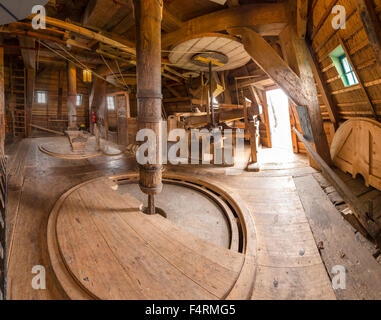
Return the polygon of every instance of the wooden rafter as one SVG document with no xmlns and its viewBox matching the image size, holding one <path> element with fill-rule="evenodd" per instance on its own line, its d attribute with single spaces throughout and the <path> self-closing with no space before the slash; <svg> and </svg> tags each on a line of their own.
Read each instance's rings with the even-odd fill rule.
<svg viewBox="0 0 381 320">
<path fill-rule="evenodd" d="M 304 39 L 305 39 L 307 31 L 308 15 L 309 4 L 309 0 L 297 0 L 297 33 L 299 38 Z"/>
<path fill-rule="evenodd" d="M 236 7 L 240 5 L 239 0 L 227 0 L 227 5 L 230 7 Z"/>
<path fill-rule="evenodd" d="M 192 19 L 182 24 L 181 28 L 173 32 L 163 35 L 162 40 L 163 48 L 166 48 L 177 43 L 178 42 L 191 35 L 201 34 L 226 30 L 233 27 L 259 27 L 261 35 L 279 35 L 280 31 L 285 27 L 288 22 L 288 16 L 286 12 L 286 5 L 283 3 L 273 3 L 271 4 L 255 4 L 240 6 L 218 11 L 216 12 Z"/>
<path fill-rule="evenodd" d="M 381 28 L 374 6 L 373 1 L 363 0 L 354 0 L 357 6 L 362 23 L 368 37 L 370 45 L 375 53 L 377 63 L 380 69 L 381 67 Z"/>
<path fill-rule="evenodd" d="M 259 67 L 281 88 L 295 105 L 307 107 L 309 115 L 312 121 L 312 132 L 317 152 L 322 156 L 327 163 L 331 163 L 330 153 L 327 138 L 324 131 L 320 108 L 315 85 L 311 68 L 308 61 L 308 49 L 305 40 L 301 40 L 297 38 L 296 31 L 290 25 L 289 32 L 291 33 L 290 40 L 293 44 L 300 73 L 300 77 L 298 76 L 263 37 L 254 31 L 248 28 L 237 28 L 229 30 L 230 34 L 240 35 L 246 50 Z"/>
<path fill-rule="evenodd" d="M 341 45 L 344 50 L 346 56 L 348 60 L 351 65 L 354 72 L 359 82 L 359 85 L 363 93 L 370 108 L 375 119 L 378 120 L 378 117 L 376 109 L 367 91 L 363 81 L 360 76 L 360 75 L 357 70 L 356 65 L 354 64 L 351 56 L 347 46 L 340 36 L 338 36 Z"/>
<path fill-rule="evenodd" d="M 329 16 L 332 12 L 333 7 L 338 3 L 338 0 L 332 0 L 328 6 L 322 17 L 314 30 L 313 30 L 310 38 L 313 40 L 319 32 L 321 28 Z"/>
<path fill-rule="evenodd" d="M 321 94 L 324 104 L 327 108 L 330 119 L 336 130 L 339 124 L 340 118 L 335 105 L 325 82 L 324 81 L 323 75 L 321 71 L 315 55 L 311 47 L 309 47 L 309 51 L 310 55 L 309 55 L 311 67 L 317 84 L 318 89 Z"/>
<path fill-rule="evenodd" d="M 46 17 L 46 24 L 54 26 L 78 34 L 85 37 L 89 39 L 93 39 L 105 44 L 109 45 L 120 50 L 128 53 L 134 56 L 136 55 L 136 49 L 131 46 L 130 42 L 124 40 L 119 38 L 115 40 L 109 37 L 107 37 L 83 27 L 57 19 L 52 18 L 50 17 Z"/>
</svg>

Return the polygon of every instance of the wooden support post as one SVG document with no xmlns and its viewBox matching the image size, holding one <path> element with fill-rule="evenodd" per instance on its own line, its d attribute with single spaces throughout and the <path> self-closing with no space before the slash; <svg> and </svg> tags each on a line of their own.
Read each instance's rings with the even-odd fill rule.
<svg viewBox="0 0 381 320">
<path fill-rule="evenodd" d="M 212 63 L 210 60 L 209 65 L 209 97 L 210 101 L 209 102 L 211 117 L 211 121 L 212 127 L 215 127 L 215 120 L 214 107 L 213 84 L 213 78 L 212 67 Z"/>
<path fill-rule="evenodd" d="M 63 83 L 62 78 L 63 72 L 60 70 L 58 73 L 58 97 L 57 114 L 57 119 L 63 120 L 62 114 L 63 96 Z"/>
<path fill-rule="evenodd" d="M 127 92 L 121 92 L 117 93 L 114 93 L 116 110 L 117 118 L 118 145 L 122 145 L 127 146 L 127 127 L 128 123 L 127 119 L 130 118 L 130 114 L 129 95 Z"/>
<path fill-rule="evenodd" d="M 163 0 L 134 0 L 136 25 L 137 55 L 137 87 L 138 109 L 138 128 L 141 129 L 147 128 L 153 130 L 156 135 L 156 163 L 142 166 L 140 166 L 140 181 L 139 183 L 141 190 L 149 196 L 151 206 L 149 210 L 150 215 L 155 213 L 153 196 L 161 192 L 162 188 L 161 130 L 162 124 L 162 95 L 161 60 L 161 27 L 163 4 Z"/>
<path fill-rule="evenodd" d="M 255 164 L 258 162 L 257 151 L 257 133 L 255 125 L 253 121 L 249 121 L 249 110 L 248 110 L 251 104 L 251 102 L 246 98 L 245 97 L 244 108 L 244 112 L 245 130 L 249 132 L 250 137 L 251 157 L 251 164 Z"/>
<path fill-rule="evenodd" d="M 68 130 L 78 130 L 77 123 L 76 100 L 77 93 L 76 78 L 76 67 L 74 63 L 70 62 L 68 62 L 67 69 L 67 98 L 68 120 Z"/>
<path fill-rule="evenodd" d="M 300 39 L 305 39 L 307 31 L 308 16 L 309 6 L 309 0 L 297 0 L 297 10 L 296 14 L 297 22 L 297 34 Z"/>
<path fill-rule="evenodd" d="M 224 103 L 227 104 L 232 104 L 232 99 L 231 92 L 229 86 L 229 71 L 224 71 L 223 74 L 222 79 L 224 90 Z"/>
<path fill-rule="evenodd" d="M 100 134 L 99 125 L 97 124 L 93 125 L 95 126 L 95 130 L 96 146 L 96 151 L 100 151 L 101 150 L 100 143 Z"/>
<path fill-rule="evenodd" d="M 5 103 L 4 82 L 4 48 L 0 46 L 0 154 L 3 155 L 5 154 Z"/>
<path fill-rule="evenodd" d="M 271 133 L 269 116 L 268 105 L 267 96 L 266 91 L 263 91 L 262 94 L 258 94 L 258 98 L 261 99 L 262 97 L 262 103 L 264 119 L 262 119 L 266 122 L 264 124 L 266 128 L 266 139 L 264 140 L 262 140 L 262 144 L 266 147 L 268 148 L 272 148 L 272 142 Z"/>
<path fill-rule="evenodd" d="M 27 77 L 26 82 L 26 95 L 25 122 L 24 120 L 25 126 L 25 133 L 26 137 L 29 137 L 31 133 L 32 115 L 32 108 L 34 99 L 35 87 L 35 69 L 28 68 L 26 74 Z"/>
<path fill-rule="evenodd" d="M 108 119 L 107 114 L 106 95 L 107 83 L 99 78 L 95 78 L 92 87 L 90 97 L 90 106 L 92 111 L 96 113 L 96 127 L 99 132 L 100 137 L 107 140 L 108 136 Z"/>
</svg>

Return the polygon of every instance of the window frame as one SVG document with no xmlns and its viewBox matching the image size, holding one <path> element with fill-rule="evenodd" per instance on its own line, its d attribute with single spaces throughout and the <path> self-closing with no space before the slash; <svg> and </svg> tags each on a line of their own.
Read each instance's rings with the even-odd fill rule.
<svg viewBox="0 0 381 320">
<path fill-rule="evenodd" d="M 41 90 L 37 90 L 36 93 L 36 102 L 39 104 L 47 104 L 48 102 L 48 92 L 46 91 Z M 45 101 L 41 102 L 40 99 L 40 94 L 44 95 L 45 98 L 43 100 Z"/>
<path fill-rule="evenodd" d="M 110 95 L 108 96 L 107 96 L 106 100 L 107 106 L 107 110 L 110 111 L 115 111 L 116 109 L 116 105 L 115 96 Z M 110 102 L 112 99 L 112 106 L 110 106 Z"/>
<path fill-rule="evenodd" d="M 81 107 L 83 104 L 83 95 L 81 94 L 77 94 L 76 97 L 76 107 Z M 78 98 L 80 99 L 80 103 L 78 105 Z"/>
<path fill-rule="evenodd" d="M 339 58 L 340 63 L 343 69 L 343 72 L 345 76 L 348 86 L 351 86 L 359 84 L 359 82 L 356 75 L 348 58 L 345 53 L 343 56 L 342 54 Z M 349 69 L 349 71 L 346 70 Z"/>
</svg>

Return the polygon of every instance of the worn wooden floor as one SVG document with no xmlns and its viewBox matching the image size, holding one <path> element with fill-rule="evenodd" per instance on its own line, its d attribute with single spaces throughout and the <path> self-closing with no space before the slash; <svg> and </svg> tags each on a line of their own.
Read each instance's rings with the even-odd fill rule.
<svg viewBox="0 0 381 320">
<path fill-rule="evenodd" d="M 346 249 L 351 248 L 349 271 L 357 274 L 350 277 L 349 281 L 361 281 L 361 294 L 355 292 L 359 288 L 350 284 L 345 295 L 332 289 L 331 282 L 330 266 L 338 260 L 330 258 L 336 255 L 341 256 L 340 251 L 341 246 L 336 243 L 341 239 L 334 239 L 331 234 L 345 233 L 346 220 L 330 219 L 337 211 L 321 189 L 311 189 L 309 193 L 304 190 L 310 182 L 302 179 L 312 179 L 316 171 L 309 167 L 304 158 L 291 156 L 282 164 L 269 153 L 263 155 L 262 171 L 258 173 L 245 173 L 226 176 L 226 168 L 198 167 L 169 167 L 168 171 L 179 172 L 185 175 L 198 176 L 239 194 L 249 209 L 255 222 L 257 237 L 257 271 L 252 299 L 352 299 L 381 298 L 379 281 L 381 281 L 381 267 L 374 263 L 374 258 L 358 245 L 352 245 L 353 239 L 346 236 Z M 58 285 L 51 268 L 47 254 L 46 241 L 47 218 L 55 203 L 62 194 L 79 183 L 101 176 L 119 174 L 135 168 L 134 159 L 128 159 L 124 156 L 108 157 L 103 156 L 85 160 L 66 160 L 52 158 L 38 151 L 38 145 L 53 138 L 23 140 L 19 148 L 12 146 L 8 149 L 13 162 L 8 211 L 9 237 L 8 284 L 9 299 L 63 299 L 67 298 Z M 37 265 L 46 266 L 47 278 L 47 290 L 34 290 L 31 285 L 33 277 L 32 268 Z M 308 205 L 311 198 L 319 199 L 322 204 L 321 210 L 327 213 L 326 220 L 320 221 L 320 225 L 313 220 L 319 215 L 319 210 L 316 206 L 311 209 Z M 322 238 L 327 239 L 324 244 L 324 255 L 317 245 Z M 356 258 L 360 261 L 355 270 L 350 267 Z M 328 231 L 321 226 L 330 222 Z M 368 270 L 371 270 L 373 277 L 369 279 Z M 346 260 L 338 261 L 345 265 Z"/>
</svg>

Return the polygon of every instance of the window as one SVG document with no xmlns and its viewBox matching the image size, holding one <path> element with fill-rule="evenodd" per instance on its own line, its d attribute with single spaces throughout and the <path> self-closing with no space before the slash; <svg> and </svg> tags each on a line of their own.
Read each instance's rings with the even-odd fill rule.
<svg viewBox="0 0 381 320">
<path fill-rule="evenodd" d="M 342 46 L 338 46 L 332 53 L 331 51 L 330 57 L 345 87 L 347 87 L 358 84 L 359 82 L 354 71 L 353 70 L 350 62 L 348 59 Z"/>
<path fill-rule="evenodd" d="M 344 55 L 340 57 L 340 61 L 344 71 L 345 76 L 349 86 L 355 85 L 359 83 L 358 80 L 346 55 Z"/>
<path fill-rule="evenodd" d="M 47 102 L 47 92 L 45 91 L 37 91 L 37 103 L 42 104 L 46 104 Z"/>
<path fill-rule="evenodd" d="M 115 97 L 113 96 L 108 96 L 107 99 L 107 106 L 108 110 L 115 110 Z"/>
<path fill-rule="evenodd" d="M 82 94 L 77 94 L 76 99 L 76 106 L 78 107 L 82 106 Z"/>
</svg>

